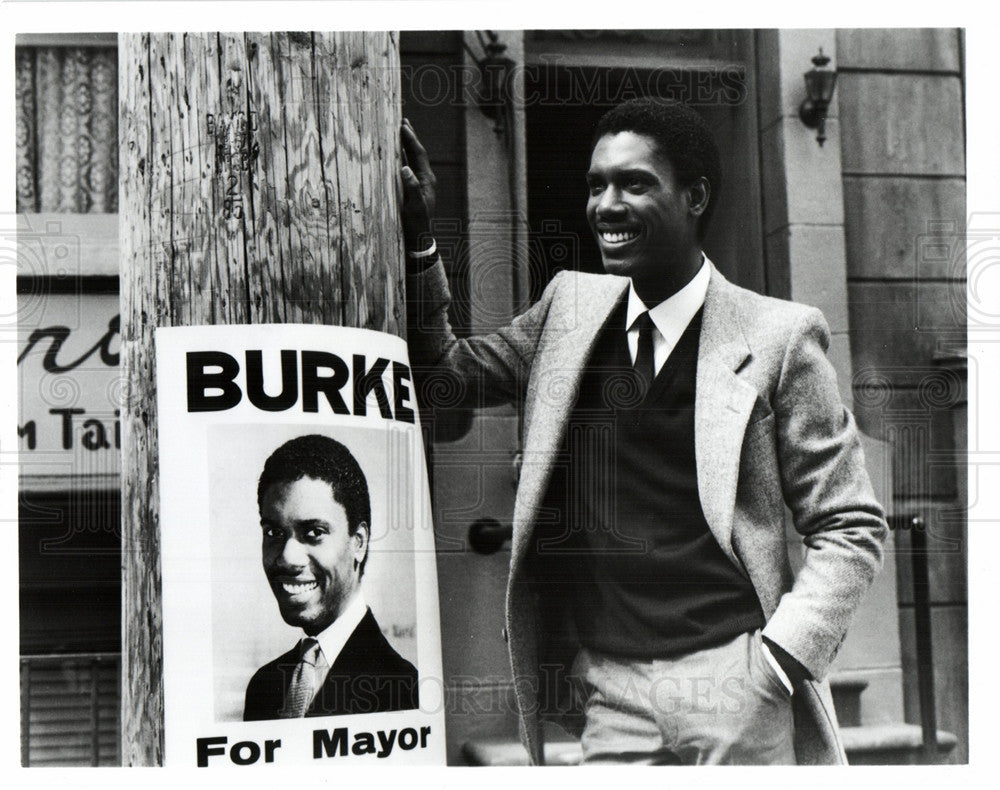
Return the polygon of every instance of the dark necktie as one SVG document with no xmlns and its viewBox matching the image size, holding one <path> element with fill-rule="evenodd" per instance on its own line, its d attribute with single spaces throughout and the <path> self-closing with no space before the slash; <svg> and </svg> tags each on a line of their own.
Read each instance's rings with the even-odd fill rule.
<svg viewBox="0 0 1000 790">
<path fill-rule="evenodd" d="M 653 340 L 653 330 L 654 326 L 648 311 L 639 315 L 633 324 L 639 328 L 638 347 L 634 367 L 642 382 L 643 393 L 647 392 L 655 376 L 654 365 Z"/>
<path fill-rule="evenodd" d="M 303 718 L 315 695 L 318 678 L 318 673 L 326 668 L 326 662 L 318 641 L 312 638 L 304 638 L 299 645 L 300 660 L 293 673 L 286 696 L 285 705 L 280 714 L 282 718 Z"/>
</svg>

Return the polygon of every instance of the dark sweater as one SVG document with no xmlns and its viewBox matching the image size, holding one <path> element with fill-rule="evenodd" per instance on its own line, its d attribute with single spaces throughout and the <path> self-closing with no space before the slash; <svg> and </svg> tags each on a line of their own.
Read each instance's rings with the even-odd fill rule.
<svg viewBox="0 0 1000 790">
<path fill-rule="evenodd" d="M 751 583 L 723 553 L 705 521 L 698 492 L 694 440 L 694 408 L 700 312 L 693 319 L 644 397 L 640 401 L 624 335 L 624 304 L 610 318 L 597 343 L 582 380 L 580 393 L 568 425 L 562 474 L 556 474 L 546 504 L 559 518 L 539 547 L 540 560 L 553 571 L 552 580 L 571 589 L 570 600 L 581 644 L 609 654 L 642 659 L 670 657 L 714 646 L 765 624 L 763 614 Z"/>
</svg>

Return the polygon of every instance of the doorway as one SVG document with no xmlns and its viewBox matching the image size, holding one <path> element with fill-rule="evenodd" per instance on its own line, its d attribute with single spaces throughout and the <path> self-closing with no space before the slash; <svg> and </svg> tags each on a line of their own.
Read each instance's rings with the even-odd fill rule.
<svg viewBox="0 0 1000 790">
<path fill-rule="evenodd" d="M 561 269 L 602 272 L 600 255 L 585 218 L 586 191 L 585 176 L 590 156 L 592 134 L 600 117 L 610 108 L 634 96 L 654 95 L 667 99 L 684 98 L 706 120 L 720 148 L 723 177 L 718 203 L 708 229 L 704 251 L 725 276 L 735 283 L 762 293 L 766 292 L 763 248 L 755 98 L 746 67 L 658 70 L 649 68 L 577 66 L 560 64 L 526 69 L 526 138 L 531 300 L 537 299 L 552 276 Z"/>
</svg>

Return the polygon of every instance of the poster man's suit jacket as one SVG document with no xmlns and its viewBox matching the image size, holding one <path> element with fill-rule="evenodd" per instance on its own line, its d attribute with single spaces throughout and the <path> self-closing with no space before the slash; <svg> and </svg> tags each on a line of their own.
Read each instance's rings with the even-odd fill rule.
<svg viewBox="0 0 1000 790">
<path fill-rule="evenodd" d="M 332 665 L 323 685 L 311 703 L 306 717 L 340 715 L 414 709 L 418 707 L 418 677 L 415 667 L 399 655 L 386 640 L 372 612 L 368 610 Z M 299 661 L 298 646 L 260 668 L 249 681 L 245 696 L 244 721 L 279 719 L 292 675 Z"/>
<path fill-rule="evenodd" d="M 725 554 L 752 583 L 767 621 L 763 633 L 795 657 L 817 681 L 807 681 L 795 691 L 796 751 L 799 763 L 832 763 L 845 761 L 828 685 L 822 681 L 842 642 L 854 611 L 881 564 L 887 525 L 868 478 L 853 417 L 843 408 L 832 367 L 825 356 L 830 331 L 817 309 L 759 295 L 731 284 L 713 267 L 704 306 L 696 375 L 695 436 L 698 489 L 706 521 Z M 539 301 L 505 328 L 492 334 L 457 341 L 446 318 L 450 296 L 441 262 L 407 279 L 411 357 L 417 368 L 435 366 L 457 377 L 468 405 L 523 404 L 522 463 L 516 496 L 506 608 L 508 645 L 524 742 L 534 762 L 542 762 L 539 712 L 539 657 L 544 653 L 537 598 L 533 593 L 533 530 L 585 366 L 600 330 L 629 285 L 627 278 L 564 272 L 553 278 Z M 805 546 L 804 565 L 794 578 L 788 560 L 784 526 L 786 505 Z M 664 452 L 669 452 L 670 437 L 663 437 Z"/>
</svg>

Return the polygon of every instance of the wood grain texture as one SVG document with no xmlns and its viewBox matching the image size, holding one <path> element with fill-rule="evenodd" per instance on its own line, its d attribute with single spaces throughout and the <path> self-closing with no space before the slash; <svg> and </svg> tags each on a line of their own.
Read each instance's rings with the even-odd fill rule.
<svg viewBox="0 0 1000 790">
<path fill-rule="evenodd" d="M 156 323 L 156 265 L 151 244 L 151 141 L 149 79 L 149 36 L 122 35 L 120 46 L 119 94 L 120 164 L 120 211 L 122 373 L 124 380 L 121 420 L 122 442 L 122 664 L 122 759 L 124 765 L 154 765 L 162 763 L 162 663 L 159 548 L 157 475 L 156 470 L 155 395 L 152 385 L 152 330 Z"/>
<path fill-rule="evenodd" d="M 126 382 L 122 414 L 123 594 L 122 761 L 127 765 L 157 765 L 163 762 L 162 612 L 153 330 L 158 326 L 296 322 L 365 327 L 405 336 L 403 247 L 398 218 L 399 59 L 396 33 L 275 33 L 265 34 L 122 34 L 120 41 L 120 224 L 123 374 Z"/>
</svg>

